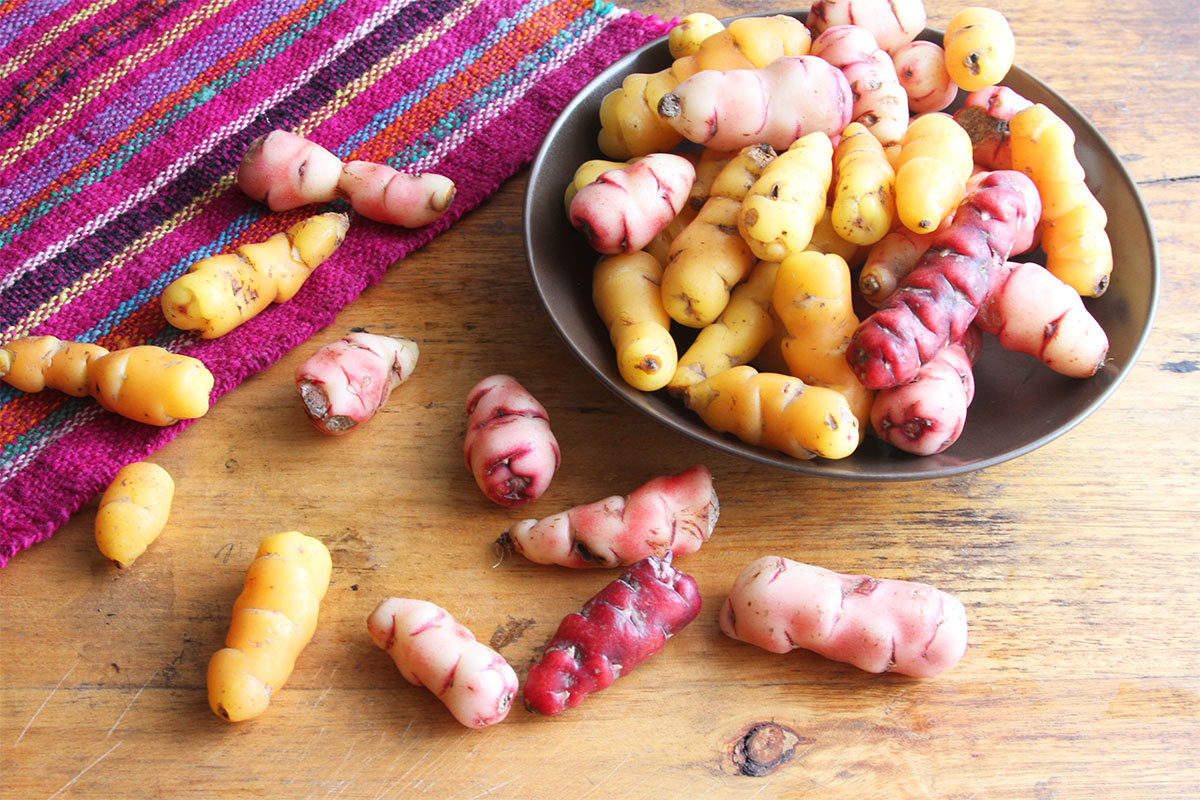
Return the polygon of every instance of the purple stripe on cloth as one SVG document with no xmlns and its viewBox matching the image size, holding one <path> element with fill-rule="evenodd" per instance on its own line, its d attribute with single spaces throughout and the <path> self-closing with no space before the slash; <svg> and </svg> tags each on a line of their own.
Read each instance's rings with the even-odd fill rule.
<svg viewBox="0 0 1200 800">
<path fill-rule="evenodd" d="M 76 10 L 91 5 L 91 0 L 81 0 L 73 4 L 68 0 L 24 0 L 20 2 L 13 2 L 11 10 L 0 14 L 0 49 L 17 42 L 24 43 L 36 41 L 38 36 L 52 29 Z"/>
</svg>

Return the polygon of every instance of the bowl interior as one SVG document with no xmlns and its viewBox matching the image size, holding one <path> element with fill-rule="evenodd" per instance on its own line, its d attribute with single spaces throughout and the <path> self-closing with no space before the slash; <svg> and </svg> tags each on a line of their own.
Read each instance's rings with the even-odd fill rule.
<svg viewBox="0 0 1200 800">
<path fill-rule="evenodd" d="M 1005 351 L 989 336 L 976 367 L 976 394 L 961 438 L 942 454 L 920 457 L 904 453 L 871 436 L 849 458 L 800 460 L 714 432 L 667 392 L 645 393 L 629 388 L 618 374 L 608 334 L 591 303 L 591 273 L 597 257 L 566 219 L 562 195 L 580 162 L 601 156 L 596 146 L 600 100 L 632 72 L 656 72 L 671 63 L 665 39 L 651 43 L 614 63 L 575 97 L 552 126 L 532 165 L 524 210 L 525 246 L 534 286 L 555 328 L 577 356 L 603 384 L 638 409 L 680 433 L 731 454 L 790 471 L 830 477 L 869 480 L 907 480 L 943 477 L 996 464 L 1029 452 L 1068 431 L 1099 407 L 1129 372 L 1148 335 L 1158 296 L 1157 252 L 1149 216 L 1132 178 L 1102 136 L 1073 106 L 1047 86 L 1016 66 L 1003 82 L 1030 100 L 1043 103 L 1066 121 L 1077 135 L 1076 151 L 1088 177 L 1089 185 L 1106 210 L 1115 266 L 1110 285 L 1103 296 L 1085 302 L 1111 339 L 1107 363 L 1096 376 L 1082 381 L 1058 375 L 1032 357 Z M 676 326 L 681 352 L 695 332 Z M 920 37 L 941 43 L 941 32 L 928 28 Z M 804 12 L 786 12 L 803 19 Z"/>
</svg>

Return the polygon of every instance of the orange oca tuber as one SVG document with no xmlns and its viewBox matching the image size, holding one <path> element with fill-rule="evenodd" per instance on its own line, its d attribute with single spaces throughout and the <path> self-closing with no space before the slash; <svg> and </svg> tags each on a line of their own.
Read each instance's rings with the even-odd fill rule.
<svg viewBox="0 0 1200 800">
<path fill-rule="evenodd" d="M 1068 125 L 1045 105 L 1035 104 L 1013 115 L 1009 121 L 1013 169 L 1028 175 L 1036 186 L 1042 202 L 1041 246 L 1046 255 L 1046 268 L 1084 297 L 1098 297 L 1107 290 L 1113 267 L 1112 245 L 1106 231 L 1107 213 L 1086 183 L 1085 172 L 1074 151 L 1075 135 Z"/>
<path fill-rule="evenodd" d="M 374 221 L 411 228 L 425 226 L 444 214 L 455 194 L 455 184 L 446 177 L 431 173 L 416 175 L 404 173 L 386 165 L 360 160 L 345 162 L 323 147 L 305 138 L 284 130 L 275 130 L 253 141 L 239 165 L 237 180 L 241 189 L 254 200 L 265 203 L 274 211 L 288 210 L 312 203 L 324 203 L 343 196 L 359 214 Z"/>
<path fill-rule="evenodd" d="M 101 553 L 121 568 L 131 565 L 161 533 L 167 522 L 174 493 L 174 483 L 169 473 L 159 465 L 148 462 L 135 462 L 121 467 L 101 497 L 94 526 L 96 542 Z"/>
<path fill-rule="evenodd" d="M 232 619 L 224 648 L 214 654 L 208 665 L 207 686 L 209 706 L 218 717 L 234 722 L 254 718 L 265 712 L 275 692 L 284 685 L 294 668 L 296 659 L 315 633 L 320 603 L 328 588 L 332 566 L 329 551 L 319 540 L 295 531 L 289 531 L 264 538 L 247 572 L 243 590 L 234 603 Z"/>
<path fill-rule="evenodd" d="M 181 419 L 195 419 L 207 413 L 214 380 L 212 373 L 198 359 L 169 352 L 157 346 L 143 345 L 111 351 L 97 345 L 61 340 L 52 336 L 29 336 L 12 341 L 0 348 L 0 378 L 21 391 L 37 392 L 50 387 L 74 396 L 92 396 L 105 409 L 136 421 L 161 426 L 169 425 Z"/>
</svg>

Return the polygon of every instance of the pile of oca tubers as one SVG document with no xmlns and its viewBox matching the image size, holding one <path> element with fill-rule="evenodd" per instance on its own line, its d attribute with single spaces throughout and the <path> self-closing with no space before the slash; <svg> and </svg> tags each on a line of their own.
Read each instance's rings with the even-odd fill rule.
<svg viewBox="0 0 1200 800">
<path fill-rule="evenodd" d="M 599 257 L 592 275 L 593 302 L 610 335 L 618 374 L 635 391 L 668 392 L 715 430 L 797 458 L 846 459 L 871 435 L 913 455 L 931 455 L 952 448 L 969 422 L 980 336 L 992 336 L 1003 348 L 1039 359 L 1049 369 L 1082 381 L 1104 368 L 1108 338 L 1084 301 L 1101 296 L 1111 281 L 1112 257 L 1104 209 L 1089 187 L 1066 121 L 1002 84 L 1015 59 L 1016 41 L 1005 17 L 996 9 L 968 6 L 953 15 L 942 44 L 917 38 L 927 21 L 923 0 L 814 0 L 804 23 L 785 15 L 740 17 L 727 25 L 702 11 L 684 16 L 668 36 L 669 63 L 660 72 L 630 75 L 601 101 L 598 157 L 579 166 L 567 191 L 569 220 Z M 962 111 L 947 110 L 963 94 Z"/>
</svg>

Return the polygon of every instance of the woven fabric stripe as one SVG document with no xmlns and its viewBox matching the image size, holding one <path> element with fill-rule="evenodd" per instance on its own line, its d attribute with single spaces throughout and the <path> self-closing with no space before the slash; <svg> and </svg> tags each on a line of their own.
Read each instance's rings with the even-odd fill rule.
<svg viewBox="0 0 1200 800">
<path fill-rule="evenodd" d="M 668 22 L 581 0 L 154 0 L 156 14 L 145 16 L 150 0 L 107 0 L 25 3 L 0 1 L 0 81 L 26 93 L 0 111 L 0 341 L 41 333 L 113 346 L 147 342 L 201 358 L 216 376 L 215 401 L 321 328 L 395 261 L 444 231 L 529 161 L 557 113 L 588 80 L 622 55 L 665 33 Z M 241 195 L 232 181 L 237 159 L 255 137 L 280 126 L 310 136 L 344 158 L 365 158 L 449 176 L 459 187 L 451 212 L 429 227 L 409 232 L 353 217 L 350 236 L 335 256 L 314 273 L 298 295 L 219 339 L 206 341 L 166 325 L 157 302 L 163 286 L 199 258 L 267 237 L 313 210 L 272 213 Z M 190 423 L 155 429 L 103 411 L 89 398 L 72 398 L 50 391 L 28 396 L 0 385 L 0 563 L 51 533 L 102 488 L 122 464 L 147 457 Z"/>
</svg>

